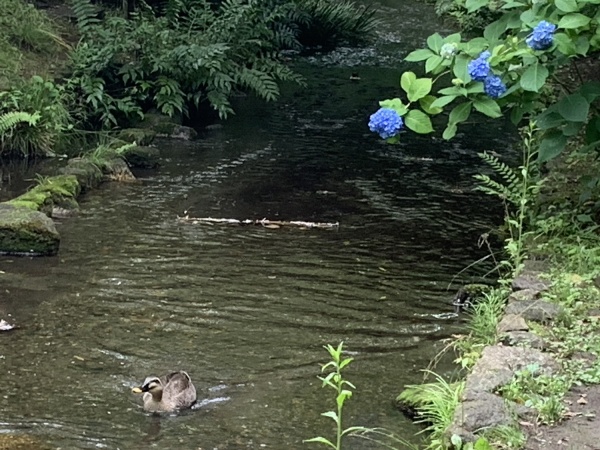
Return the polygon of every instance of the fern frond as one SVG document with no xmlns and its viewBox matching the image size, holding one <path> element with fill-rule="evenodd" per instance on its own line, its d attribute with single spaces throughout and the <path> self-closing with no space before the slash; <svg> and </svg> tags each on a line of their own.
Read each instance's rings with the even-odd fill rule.
<svg viewBox="0 0 600 450">
<path fill-rule="evenodd" d="M 102 22 L 98 18 L 98 10 L 96 6 L 92 4 L 90 0 L 71 0 L 72 9 L 75 15 L 79 31 L 84 35 L 86 35 Z"/>
<path fill-rule="evenodd" d="M 20 123 L 26 122 L 29 126 L 35 126 L 37 122 L 40 118 L 40 114 L 36 112 L 37 113 L 31 114 L 26 112 L 18 111 L 16 112 L 10 112 L 0 115 L 0 137 L 2 136 L 13 128 Z"/>
</svg>

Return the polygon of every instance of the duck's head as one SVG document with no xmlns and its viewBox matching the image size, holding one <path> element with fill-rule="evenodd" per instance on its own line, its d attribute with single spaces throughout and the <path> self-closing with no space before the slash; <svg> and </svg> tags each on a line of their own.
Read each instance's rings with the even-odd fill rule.
<svg viewBox="0 0 600 450">
<path fill-rule="evenodd" d="M 144 382 L 141 386 L 132 388 L 132 392 L 133 392 L 138 394 L 148 392 L 154 396 L 160 396 L 163 390 L 163 386 L 161 380 L 157 377 L 149 377 L 144 380 Z"/>
</svg>

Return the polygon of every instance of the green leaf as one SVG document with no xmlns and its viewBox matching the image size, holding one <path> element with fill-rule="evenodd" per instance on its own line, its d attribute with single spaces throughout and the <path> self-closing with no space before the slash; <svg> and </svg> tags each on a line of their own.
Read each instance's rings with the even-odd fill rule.
<svg viewBox="0 0 600 450">
<path fill-rule="evenodd" d="M 457 43 L 457 44 L 461 42 L 461 33 L 454 33 L 447 36 L 443 39 L 443 43 Z"/>
<path fill-rule="evenodd" d="M 458 105 L 450 112 L 449 118 L 449 122 L 456 124 L 463 122 L 469 117 L 471 110 L 473 102 L 469 101 Z"/>
<path fill-rule="evenodd" d="M 588 144 L 599 141 L 600 139 L 600 116 L 596 115 L 588 123 L 586 127 L 585 139 L 585 143 Z"/>
<path fill-rule="evenodd" d="M 492 118 L 497 118 L 502 116 L 501 110 L 498 104 L 494 100 L 490 98 L 485 97 L 483 98 L 478 98 L 473 101 L 473 105 L 476 110 L 485 115 Z"/>
<path fill-rule="evenodd" d="M 553 40 L 556 44 L 559 51 L 563 54 L 567 56 L 571 56 L 576 54 L 577 50 L 576 46 L 574 42 L 567 34 L 563 33 L 556 33 Z"/>
<path fill-rule="evenodd" d="M 440 89 L 439 92 L 440 93 L 444 95 L 467 96 L 467 89 L 463 87 L 457 86 L 451 86 L 451 87 Z"/>
<path fill-rule="evenodd" d="M 567 13 L 571 12 L 575 12 L 579 10 L 576 0 L 555 0 L 555 6 L 560 10 Z"/>
<path fill-rule="evenodd" d="M 488 0 L 466 0 L 465 7 L 466 7 L 468 12 L 470 13 L 475 11 L 479 9 L 488 4 Z"/>
<path fill-rule="evenodd" d="M 453 434 L 450 440 L 452 444 L 455 448 L 462 448 L 462 439 L 459 435 L 455 434 Z"/>
<path fill-rule="evenodd" d="M 582 27 L 588 25 L 590 21 L 590 17 L 584 15 L 580 13 L 571 13 L 562 17 L 558 24 L 558 28 L 569 29 L 573 29 Z"/>
<path fill-rule="evenodd" d="M 520 84 L 523 89 L 527 91 L 539 92 L 539 91 L 546 81 L 549 74 L 548 69 L 543 65 L 536 62 L 528 67 L 521 77 Z"/>
<path fill-rule="evenodd" d="M 589 111 L 590 105 L 586 99 L 580 94 L 577 93 L 563 97 L 557 104 L 558 111 L 562 117 L 569 121 L 580 122 L 586 121 Z"/>
<path fill-rule="evenodd" d="M 563 135 L 568 137 L 577 135 L 584 125 L 583 122 L 567 122 L 563 128 L 562 127 L 562 131 Z"/>
<path fill-rule="evenodd" d="M 431 108 L 441 108 L 450 103 L 458 96 L 454 95 L 447 95 L 438 98 L 431 104 Z"/>
<path fill-rule="evenodd" d="M 408 100 L 412 102 L 416 101 L 424 97 L 430 93 L 432 86 L 432 80 L 428 78 L 420 78 L 413 81 L 408 90 L 407 93 Z"/>
<path fill-rule="evenodd" d="M 443 44 L 443 40 L 440 34 L 438 33 L 434 33 L 434 34 L 429 36 L 427 39 L 427 43 L 428 47 L 436 53 L 439 54 L 440 51 Z"/>
<path fill-rule="evenodd" d="M 563 135 L 561 131 L 557 130 L 551 130 L 545 134 L 543 139 L 540 144 L 538 152 L 538 162 L 541 163 L 549 161 L 555 158 L 562 152 L 566 145 L 567 141 L 567 137 Z"/>
<path fill-rule="evenodd" d="M 471 78 L 468 72 L 468 63 L 472 60 L 469 56 L 464 54 L 460 54 L 455 57 L 453 70 L 454 76 L 462 80 L 465 84 L 471 81 Z"/>
<path fill-rule="evenodd" d="M 309 439 L 302 441 L 308 443 L 309 443 L 313 442 L 326 444 L 327 445 L 335 449 L 338 448 L 333 443 L 326 439 L 322 437 L 316 437 L 314 438 Z"/>
<path fill-rule="evenodd" d="M 433 102 L 436 101 L 436 97 L 432 95 L 427 95 L 419 100 L 419 104 L 422 109 L 428 114 L 431 115 L 435 115 L 440 113 L 444 110 L 440 107 L 432 107 Z"/>
<path fill-rule="evenodd" d="M 427 73 L 431 72 L 438 68 L 442 63 L 444 60 L 441 56 L 435 55 L 433 56 L 432 56 L 426 60 L 425 68 Z"/>
<path fill-rule="evenodd" d="M 407 93 L 408 93 L 413 82 L 417 79 L 416 75 L 413 72 L 409 71 L 408 72 L 404 72 L 401 76 L 400 83 L 402 89 Z"/>
<path fill-rule="evenodd" d="M 435 55 L 435 53 L 428 49 L 417 49 L 408 54 L 405 58 L 406 61 L 415 62 L 426 60 L 428 58 L 434 55 Z"/>
<path fill-rule="evenodd" d="M 506 19 L 503 16 L 502 18 L 491 23 L 485 27 L 483 35 L 488 42 L 493 43 L 499 39 L 502 34 L 506 31 L 507 27 Z"/>
<path fill-rule="evenodd" d="M 600 82 L 595 82 L 591 81 L 583 84 L 580 88 L 579 93 L 585 97 L 588 102 L 592 103 L 596 98 L 600 97 Z"/>
<path fill-rule="evenodd" d="M 473 450 L 493 450 L 492 446 L 486 438 L 482 437 L 480 437 L 475 443 L 473 448 L 475 449 Z"/>
<path fill-rule="evenodd" d="M 430 118 L 426 114 L 419 110 L 413 110 L 415 109 L 409 111 L 405 118 L 405 123 L 408 128 L 413 131 L 420 134 L 425 134 L 433 132 L 432 124 Z"/>
<path fill-rule="evenodd" d="M 589 50 L 590 46 L 590 41 L 584 36 L 579 36 L 576 41 L 575 44 L 576 49 L 576 53 L 580 55 L 586 56 Z"/>
<path fill-rule="evenodd" d="M 399 98 L 393 98 L 395 99 L 390 99 L 378 102 L 382 108 L 393 109 L 401 116 L 405 115 L 408 111 L 408 106 L 403 104 Z"/>
<path fill-rule="evenodd" d="M 456 134 L 457 130 L 457 125 L 454 123 L 449 123 L 442 135 L 443 139 L 448 140 L 452 139 Z"/>
<path fill-rule="evenodd" d="M 536 118 L 536 126 L 542 130 L 546 130 L 560 126 L 564 124 L 565 120 L 557 111 L 550 111 L 546 110 L 546 111 Z"/>
<path fill-rule="evenodd" d="M 330 411 L 320 414 L 325 417 L 329 417 L 330 418 L 336 422 L 337 425 L 338 421 L 338 416 L 336 412 L 332 411 Z"/>
</svg>

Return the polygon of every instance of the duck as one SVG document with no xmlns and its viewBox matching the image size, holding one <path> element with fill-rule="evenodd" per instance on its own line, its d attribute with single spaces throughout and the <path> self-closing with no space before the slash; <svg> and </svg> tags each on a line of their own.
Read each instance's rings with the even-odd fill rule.
<svg viewBox="0 0 600 450">
<path fill-rule="evenodd" d="M 143 393 L 143 408 L 148 412 L 158 413 L 165 412 L 173 412 L 182 409 L 190 408 L 196 403 L 197 397 L 195 386 L 187 372 L 183 371 L 176 371 L 168 374 L 162 377 L 151 376 L 146 378 L 141 386 L 133 388 L 132 392 L 139 394 Z"/>
</svg>

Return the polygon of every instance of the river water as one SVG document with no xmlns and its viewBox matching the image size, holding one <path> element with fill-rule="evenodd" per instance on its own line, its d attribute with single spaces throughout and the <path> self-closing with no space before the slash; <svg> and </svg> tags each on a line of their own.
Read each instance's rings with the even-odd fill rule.
<svg viewBox="0 0 600 450">
<path fill-rule="evenodd" d="M 399 146 L 385 146 L 366 126 L 369 114 L 377 109 L 377 100 L 394 95 L 406 53 L 438 27 L 429 5 L 388 1 L 382 8 L 383 23 L 377 44 L 365 49 L 343 49 L 333 54 L 302 58 L 295 67 L 307 77 L 307 89 L 287 87 L 279 103 L 265 104 L 248 97 L 236 100 L 237 114 L 221 126 L 205 131 L 195 143 L 159 141 L 163 156 L 159 170 L 138 174 L 139 184 L 108 183 L 81 199 L 81 215 L 58 224 L 63 240 L 58 258 L 0 258 L 0 318 L 9 315 L 22 328 L 0 335 L 0 433 L 27 433 L 56 448 L 161 449 L 310 449 L 301 441 L 319 434 L 331 435 L 332 426 L 319 414 L 332 408 L 331 395 L 316 378 L 327 357 L 322 345 L 343 342 L 355 360 L 346 375 L 358 387 L 346 410 L 346 425 L 382 426 L 411 441 L 418 428 L 393 409 L 392 400 L 405 384 L 420 382 L 423 369 L 441 347 L 440 341 L 464 327 L 449 303 L 460 282 L 485 272 L 489 266 L 460 271 L 487 252 L 476 247 L 479 235 L 489 230 L 502 214 L 495 201 L 474 192 L 472 175 L 484 170 L 476 152 L 486 149 L 501 152 L 508 146 L 498 123 L 470 128 L 453 143 L 406 133 Z M 200 404 L 195 411 L 159 418 L 145 414 L 131 388 L 153 373 L 157 375 L 176 369 L 188 370 L 198 388 Z M 176 220 L 186 209 L 191 216 L 340 222 L 337 231 L 194 225 Z M 348 449 L 372 448 L 363 440 L 348 440 Z M 390 26 L 396 14 L 402 14 L 402 26 Z M 348 79 L 356 71 L 360 81 Z"/>
</svg>

